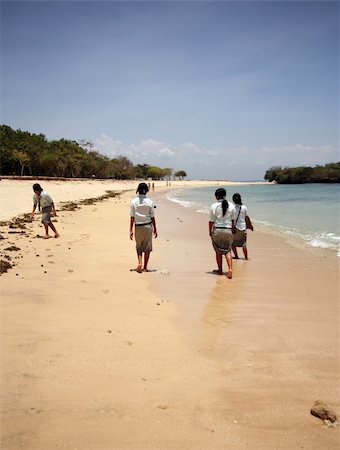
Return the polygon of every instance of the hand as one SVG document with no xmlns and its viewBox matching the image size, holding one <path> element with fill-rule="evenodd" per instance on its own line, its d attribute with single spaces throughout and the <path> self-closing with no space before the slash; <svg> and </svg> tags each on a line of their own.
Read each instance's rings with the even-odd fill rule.
<svg viewBox="0 0 340 450">
<path fill-rule="evenodd" d="M 154 238 L 157 238 L 158 236 L 158 235 L 157 231 L 154 231 Z"/>
<path fill-rule="evenodd" d="M 133 231 L 130 231 L 130 240 L 133 240 Z"/>
</svg>

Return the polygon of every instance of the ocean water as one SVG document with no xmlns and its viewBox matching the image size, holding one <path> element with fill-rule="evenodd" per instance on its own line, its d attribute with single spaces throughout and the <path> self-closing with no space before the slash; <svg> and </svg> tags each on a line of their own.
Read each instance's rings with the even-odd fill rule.
<svg viewBox="0 0 340 450">
<path fill-rule="evenodd" d="M 307 245 L 317 248 L 330 248 L 337 249 L 337 255 L 340 256 L 339 246 L 340 242 L 340 211 L 339 207 L 340 191 L 340 184 L 317 184 L 283 185 L 269 184 L 262 184 L 231 186 L 226 186 L 228 202 L 232 200 L 232 195 L 237 192 L 241 194 L 243 203 L 247 206 L 249 215 L 254 222 L 295 237 L 304 241 Z M 179 203 L 184 207 L 194 208 L 198 213 L 209 214 L 210 206 L 215 200 L 214 193 L 217 187 L 225 187 L 222 185 L 214 187 L 181 188 L 167 193 L 167 199 Z"/>
</svg>

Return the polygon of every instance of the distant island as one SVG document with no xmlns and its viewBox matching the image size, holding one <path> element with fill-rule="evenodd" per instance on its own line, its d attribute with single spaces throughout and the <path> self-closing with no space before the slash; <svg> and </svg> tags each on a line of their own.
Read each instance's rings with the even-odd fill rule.
<svg viewBox="0 0 340 450">
<path fill-rule="evenodd" d="M 323 166 L 318 165 L 314 167 L 303 166 L 295 167 L 271 167 L 265 174 L 264 179 L 270 182 L 276 182 L 279 184 L 291 184 L 314 183 L 340 183 L 340 162 L 336 162 L 334 163 L 330 163 Z"/>
</svg>

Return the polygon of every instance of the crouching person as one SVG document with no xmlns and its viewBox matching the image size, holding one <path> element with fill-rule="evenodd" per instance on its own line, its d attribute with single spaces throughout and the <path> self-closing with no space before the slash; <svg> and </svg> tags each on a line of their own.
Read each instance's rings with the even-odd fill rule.
<svg viewBox="0 0 340 450">
<path fill-rule="evenodd" d="M 33 201 L 32 220 L 34 217 L 35 211 L 38 205 L 38 209 L 42 211 L 42 222 L 44 226 L 45 230 L 45 234 L 44 238 L 47 239 L 49 238 L 49 228 L 51 228 L 55 235 L 54 237 L 57 238 L 60 236 L 51 220 L 51 214 L 56 215 L 55 206 L 53 200 L 49 194 L 45 191 L 43 189 L 37 182 L 33 186 L 34 195 L 33 196 Z"/>
</svg>

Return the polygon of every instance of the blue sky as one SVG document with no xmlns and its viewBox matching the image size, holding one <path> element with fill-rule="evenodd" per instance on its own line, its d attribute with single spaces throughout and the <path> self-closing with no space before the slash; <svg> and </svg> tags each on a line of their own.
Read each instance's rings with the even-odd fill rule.
<svg viewBox="0 0 340 450">
<path fill-rule="evenodd" d="M 135 2 L 95 1 L 47 1 L 1 2 L 1 93 L 2 101 L 1 122 L 14 128 L 45 134 L 48 139 L 92 140 L 100 152 L 109 156 L 125 155 L 135 163 L 145 163 L 185 170 L 190 178 L 246 180 L 262 179 L 266 169 L 273 165 L 314 165 L 339 160 L 339 4 L 332 1 L 173 1 L 140 1 Z"/>
</svg>

